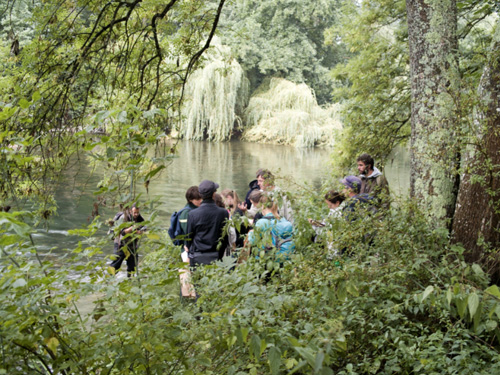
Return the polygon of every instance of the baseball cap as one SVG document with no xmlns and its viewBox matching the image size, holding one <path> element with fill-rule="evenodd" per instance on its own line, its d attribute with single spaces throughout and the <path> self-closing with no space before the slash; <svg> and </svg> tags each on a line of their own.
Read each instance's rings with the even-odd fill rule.
<svg viewBox="0 0 500 375">
<path fill-rule="evenodd" d="M 208 195 L 215 192 L 219 187 L 220 186 L 216 183 L 212 181 L 208 180 L 203 180 L 199 185 L 199 187 L 198 187 L 200 195 Z"/>
</svg>

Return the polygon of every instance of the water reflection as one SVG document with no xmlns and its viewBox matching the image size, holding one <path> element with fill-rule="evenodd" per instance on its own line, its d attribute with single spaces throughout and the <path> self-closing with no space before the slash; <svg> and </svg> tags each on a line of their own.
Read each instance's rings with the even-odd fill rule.
<svg viewBox="0 0 500 375">
<path fill-rule="evenodd" d="M 292 177 L 298 182 L 306 181 L 318 185 L 326 175 L 325 166 L 329 158 L 330 150 L 326 149 L 300 150 L 293 147 L 269 145 L 241 142 L 215 143 L 187 141 L 180 143 L 178 150 L 179 158 L 175 159 L 166 171 L 154 185 L 150 187 L 150 194 L 161 197 L 161 208 L 165 213 L 170 214 L 185 204 L 184 193 L 191 185 L 198 185 L 201 180 L 210 179 L 220 184 L 221 188 L 230 188 L 237 191 L 239 197 L 244 197 L 248 189 L 248 183 L 255 178 L 255 172 L 260 168 L 267 168 L 283 177 Z"/>
<path fill-rule="evenodd" d="M 255 171 L 260 168 L 267 168 L 283 177 L 289 177 L 299 183 L 307 182 L 317 188 L 328 175 L 328 162 L 330 158 L 331 149 L 298 149 L 293 147 L 239 142 L 214 143 L 190 141 L 180 141 L 178 145 L 178 158 L 173 159 L 164 172 L 149 185 L 149 193 L 142 185 L 137 187 L 146 199 L 158 198 L 159 202 L 160 219 L 166 229 L 169 224 L 170 215 L 185 205 L 185 193 L 188 187 L 199 184 L 203 179 L 210 179 L 220 184 L 221 188 L 230 188 L 236 190 L 240 197 L 244 197 L 248 189 L 248 183 L 255 178 Z M 61 183 L 56 195 L 58 214 L 50 224 L 48 231 L 40 231 L 35 239 L 37 246 L 44 251 L 56 247 L 56 252 L 66 249 L 73 249 L 81 239 L 67 234 L 68 230 L 82 227 L 92 220 L 92 207 L 97 197 L 92 193 L 97 190 L 97 185 L 102 176 L 97 172 L 92 171 L 85 160 L 76 159 L 61 177 Z M 409 185 L 409 159 L 407 149 L 401 148 L 395 150 L 386 164 L 385 172 L 392 191 L 398 195 L 407 192 Z M 99 210 L 102 218 L 107 219 L 113 216 L 117 208 L 106 207 Z M 104 235 L 107 228 L 102 228 L 100 234 Z M 353 173 L 355 170 L 355 161 L 353 161 Z M 147 215 L 148 210 L 142 210 Z"/>
</svg>

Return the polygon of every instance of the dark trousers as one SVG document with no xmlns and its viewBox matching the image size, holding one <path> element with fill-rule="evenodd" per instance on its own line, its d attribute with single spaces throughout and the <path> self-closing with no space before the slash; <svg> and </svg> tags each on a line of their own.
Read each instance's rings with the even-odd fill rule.
<svg viewBox="0 0 500 375">
<path fill-rule="evenodd" d="M 109 266 L 112 267 L 117 271 L 119 270 L 124 260 L 126 260 L 127 266 L 127 273 L 129 277 L 135 272 L 138 260 L 138 255 L 136 250 L 127 247 L 128 253 L 128 257 L 122 249 L 123 248 L 120 244 L 116 243 L 114 245 L 115 254 L 116 260 L 115 258 Z"/>
<path fill-rule="evenodd" d="M 218 252 L 198 252 L 194 251 L 194 256 L 189 258 L 191 268 L 192 268 L 193 271 L 198 265 L 208 265 L 220 259 L 221 259 L 221 257 Z"/>
</svg>

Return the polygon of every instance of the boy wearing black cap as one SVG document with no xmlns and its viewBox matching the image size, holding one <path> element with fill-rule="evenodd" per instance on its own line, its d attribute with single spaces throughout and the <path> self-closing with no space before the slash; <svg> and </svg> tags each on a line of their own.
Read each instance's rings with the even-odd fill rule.
<svg viewBox="0 0 500 375">
<path fill-rule="evenodd" d="M 216 206 L 213 197 L 219 185 L 210 180 L 203 180 L 198 187 L 201 197 L 203 200 L 200 206 L 195 210 L 190 211 L 188 215 L 187 236 L 185 243 L 189 254 L 189 258 L 191 267 L 195 267 L 200 264 L 210 264 L 216 260 L 221 259 L 227 246 L 228 242 L 227 234 L 223 236 L 223 228 L 227 219 L 229 219 L 229 214 L 227 210 Z M 218 252 L 217 248 L 220 240 L 222 243 Z"/>
</svg>

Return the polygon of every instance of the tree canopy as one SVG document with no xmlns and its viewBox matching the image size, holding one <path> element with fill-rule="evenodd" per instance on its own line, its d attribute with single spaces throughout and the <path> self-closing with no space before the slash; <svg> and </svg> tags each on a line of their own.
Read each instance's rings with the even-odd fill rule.
<svg viewBox="0 0 500 375">
<path fill-rule="evenodd" d="M 299 84 L 304 82 L 313 89 L 320 105 L 331 101 L 331 79 L 328 71 L 343 58 L 344 52 L 343 46 L 335 44 L 326 45 L 324 32 L 336 22 L 339 0 L 273 0 L 255 1 L 237 0 L 227 6 L 224 11 L 220 29 L 223 43 L 229 45 L 248 74 L 253 90 L 259 86 L 265 77 L 274 77 L 283 78 Z"/>
</svg>

